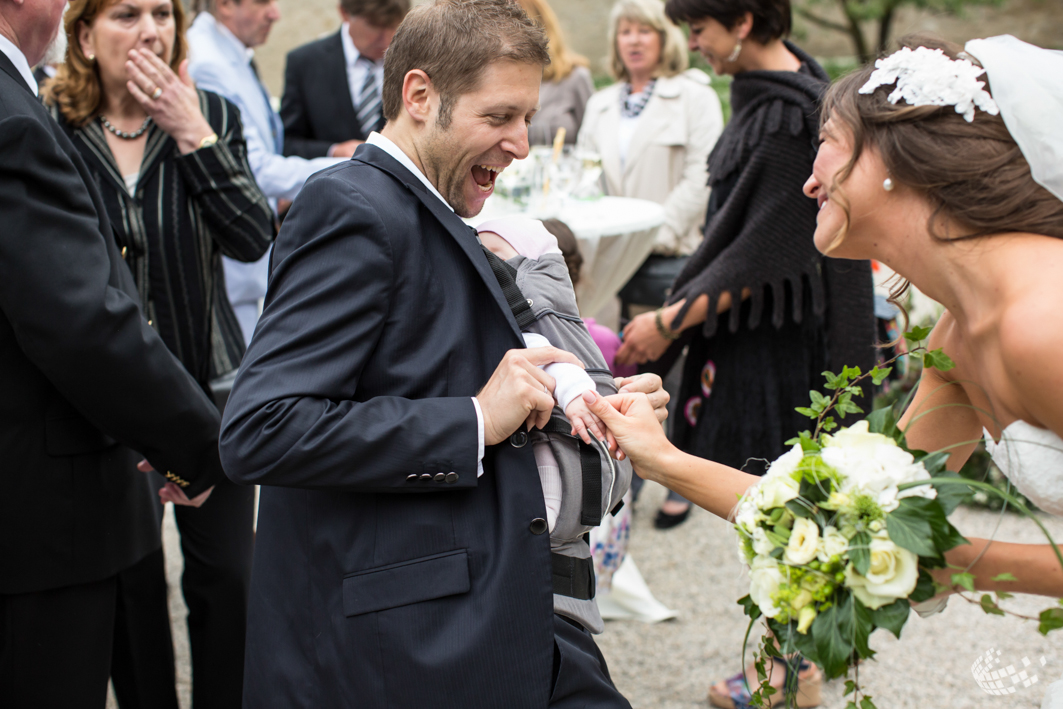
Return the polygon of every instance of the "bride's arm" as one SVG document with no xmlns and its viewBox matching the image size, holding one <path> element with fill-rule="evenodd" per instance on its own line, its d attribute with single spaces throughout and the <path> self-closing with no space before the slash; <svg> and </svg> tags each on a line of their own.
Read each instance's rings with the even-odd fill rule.
<svg viewBox="0 0 1063 709">
<path fill-rule="evenodd" d="M 641 394 L 618 394 L 604 399 L 593 392 L 588 392 L 583 395 L 591 410 L 605 423 L 616 438 L 620 448 L 631 461 L 636 472 L 645 479 L 652 480 L 682 495 L 692 502 L 724 519 L 730 519 L 739 497 L 760 478 L 741 471 L 681 452 L 668 441 L 645 395 Z"/>
<path fill-rule="evenodd" d="M 924 367 L 915 397 L 904 413 L 898 425 L 905 432 L 907 445 L 913 449 L 933 452 L 948 448 L 951 452 L 947 465 L 949 470 L 958 471 L 976 448 L 982 433 L 981 425 L 968 397 L 960 384 L 945 377 L 940 370 Z M 951 315 L 945 313 L 931 334 L 927 345 L 929 349 L 941 348 L 945 330 L 952 325 Z"/>
<path fill-rule="evenodd" d="M 975 588 L 980 591 L 1002 591 L 1059 597 L 1063 597 L 1063 568 L 1049 544 L 1022 544 L 993 541 L 982 557 L 968 571 L 975 576 Z M 971 544 L 958 547 L 946 553 L 946 559 L 949 564 L 962 570 L 966 569 L 989 542 L 985 539 L 969 538 Z M 951 575 L 959 572 L 955 569 L 939 569 L 932 572 L 936 580 L 943 585 L 952 586 Z M 1009 572 L 1017 581 L 992 581 L 994 577 Z"/>
</svg>

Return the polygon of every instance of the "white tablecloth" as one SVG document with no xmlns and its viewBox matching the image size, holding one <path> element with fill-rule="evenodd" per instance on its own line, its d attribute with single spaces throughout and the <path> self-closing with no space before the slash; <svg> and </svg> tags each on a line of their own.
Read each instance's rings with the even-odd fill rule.
<svg viewBox="0 0 1063 709">
<path fill-rule="evenodd" d="M 567 224 L 577 237 L 584 262 L 576 292 L 581 312 L 584 316 L 594 316 L 613 298 L 636 271 L 651 251 L 658 227 L 664 222 L 664 211 L 661 205 L 647 200 L 608 196 L 595 200 L 569 200 L 561 208 L 556 217 Z M 508 212 L 502 204 L 492 204 L 495 199 L 489 199 L 482 214 L 468 221 L 474 225 Z"/>
</svg>

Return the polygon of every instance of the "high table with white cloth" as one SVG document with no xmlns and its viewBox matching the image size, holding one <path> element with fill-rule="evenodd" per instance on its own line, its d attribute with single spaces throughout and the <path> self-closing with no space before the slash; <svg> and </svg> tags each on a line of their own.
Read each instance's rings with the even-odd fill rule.
<svg viewBox="0 0 1063 709">
<path fill-rule="evenodd" d="M 578 240 L 583 261 L 580 280 L 576 288 L 577 298 L 581 313 L 586 317 L 592 317 L 610 302 L 638 269 L 652 250 L 657 230 L 664 221 L 664 211 L 661 205 L 648 200 L 611 196 L 590 200 L 566 199 L 553 214 L 528 211 L 527 215 L 536 218 L 556 218 L 564 222 L 573 232 Z M 488 199 L 483 211 L 477 218 L 468 220 L 474 226 L 490 219 L 513 213 L 518 208 L 512 203 L 493 197 Z"/>
</svg>

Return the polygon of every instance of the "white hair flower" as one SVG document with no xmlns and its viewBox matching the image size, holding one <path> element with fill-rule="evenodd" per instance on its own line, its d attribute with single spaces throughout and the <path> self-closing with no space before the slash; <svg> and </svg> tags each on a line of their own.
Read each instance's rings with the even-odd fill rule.
<svg viewBox="0 0 1063 709">
<path fill-rule="evenodd" d="M 977 80 L 986 70 L 965 59 L 950 59 L 942 50 L 923 47 L 913 49 L 905 47 L 891 55 L 876 61 L 874 71 L 867 82 L 858 91 L 862 94 L 871 94 L 880 86 L 897 85 L 887 98 L 892 105 L 903 99 L 908 104 L 914 106 L 954 106 L 957 113 L 962 114 L 967 122 L 973 122 L 976 107 L 992 115 L 997 115 L 999 111 L 997 104 L 984 87 L 986 82 Z"/>
</svg>

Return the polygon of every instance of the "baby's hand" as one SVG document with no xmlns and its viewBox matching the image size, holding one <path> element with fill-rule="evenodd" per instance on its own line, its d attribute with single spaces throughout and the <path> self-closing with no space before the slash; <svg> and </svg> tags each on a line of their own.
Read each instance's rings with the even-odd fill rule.
<svg viewBox="0 0 1063 709">
<path fill-rule="evenodd" d="M 591 444 L 591 434 L 597 439 L 606 442 L 610 452 L 615 452 L 617 444 L 614 437 L 598 416 L 591 412 L 587 404 L 582 397 L 576 397 L 569 404 L 565 412 L 572 425 L 572 434 L 579 436 L 586 444 Z"/>
</svg>

